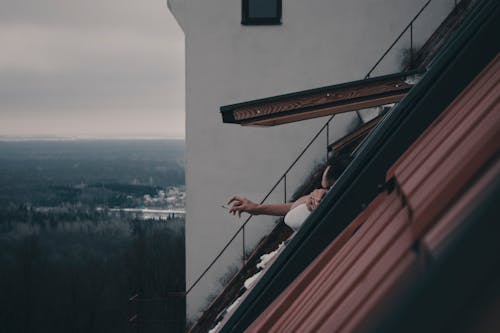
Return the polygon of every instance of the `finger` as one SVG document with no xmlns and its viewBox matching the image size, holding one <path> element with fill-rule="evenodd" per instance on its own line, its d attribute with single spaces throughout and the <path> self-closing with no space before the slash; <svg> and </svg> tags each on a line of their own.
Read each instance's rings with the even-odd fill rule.
<svg viewBox="0 0 500 333">
<path fill-rule="evenodd" d="M 232 212 L 236 212 L 243 209 L 244 208 L 240 205 L 235 204 L 235 205 L 232 206 L 229 211 Z"/>
<path fill-rule="evenodd" d="M 316 194 L 313 194 L 312 197 L 313 197 L 315 201 L 320 201 L 324 195 L 324 193 L 320 193 Z"/>
<path fill-rule="evenodd" d="M 317 196 L 313 196 L 312 200 L 316 203 L 319 203 L 317 202 L 321 201 L 322 198 Z"/>
<path fill-rule="evenodd" d="M 233 208 L 237 210 L 242 210 L 244 209 L 244 205 L 242 203 L 238 203 L 234 205 Z"/>
<path fill-rule="evenodd" d="M 310 197 L 309 196 L 306 200 L 306 206 L 310 212 L 311 210 L 312 212 L 312 205 L 311 207 L 312 202 Z"/>
<path fill-rule="evenodd" d="M 242 199 L 237 196 L 233 196 L 228 202 L 227 204 L 230 204 L 235 201 L 242 201 L 240 200 Z"/>
</svg>

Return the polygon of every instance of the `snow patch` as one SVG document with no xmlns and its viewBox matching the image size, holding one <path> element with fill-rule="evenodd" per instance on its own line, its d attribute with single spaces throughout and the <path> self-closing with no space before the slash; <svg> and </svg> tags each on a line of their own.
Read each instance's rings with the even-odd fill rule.
<svg viewBox="0 0 500 333">
<path fill-rule="evenodd" d="M 258 272 L 249 278 L 244 282 L 244 285 L 247 290 L 253 285 L 260 276 L 262 273 L 262 271 L 260 271 Z"/>
<path fill-rule="evenodd" d="M 227 313 L 228 313 L 232 311 L 238 306 L 241 301 L 243 297 L 243 295 L 241 296 L 234 301 L 227 309 Z"/>
<path fill-rule="evenodd" d="M 257 263 L 257 268 L 262 268 L 263 270 L 267 264 L 281 249 L 284 245 L 284 242 L 281 242 L 276 250 L 266 254 L 262 255 L 258 264 Z"/>
<path fill-rule="evenodd" d="M 221 322 L 220 322 L 218 323 L 217 324 L 217 325 L 207 332 L 210 333 L 214 333 L 218 331 L 221 325 Z"/>
<path fill-rule="evenodd" d="M 414 85 L 418 83 L 421 80 L 422 76 L 417 74 L 418 75 L 413 75 L 409 76 L 405 79 L 405 83 L 412 85 Z"/>
</svg>

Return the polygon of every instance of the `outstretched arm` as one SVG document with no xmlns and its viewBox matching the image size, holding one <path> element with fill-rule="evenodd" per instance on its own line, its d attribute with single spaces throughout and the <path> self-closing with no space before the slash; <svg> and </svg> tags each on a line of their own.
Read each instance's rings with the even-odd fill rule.
<svg viewBox="0 0 500 333">
<path fill-rule="evenodd" d="M 316 189 L 308 195 L 300 198 L 294 202 L 279 204 L 258 204 L 253 202 L 246 198 L 238 196 L 233 196 L 227 203 L 229 204 L 233 203 L 233 205 L 228 212 L 241 217 L 241 213 L 245 212 L 252 215 L 261 215 L 284 216 L 292 209 L 301 204 L 305 203 L 310 212 L 315 209 L 326 193 L 327 191 L 323 189 Z"/>
<path fill-rule="evenodd" d="M 239 217 L 241 217 L 241 213 L 245 212 L 252 215 L 261 215 L 282 216 L 286 215 L 291 208 L 293 203 L 273 204 L 258 204 L 253 202 L 246 198 L 238 196 L 234 196 L 228 201 L 228 205 L 229 204 L 233 203 L 232 207 L 229 209 L 229 213 L 232 213 L 234 215 L 238 214 Z"/>
</svg>

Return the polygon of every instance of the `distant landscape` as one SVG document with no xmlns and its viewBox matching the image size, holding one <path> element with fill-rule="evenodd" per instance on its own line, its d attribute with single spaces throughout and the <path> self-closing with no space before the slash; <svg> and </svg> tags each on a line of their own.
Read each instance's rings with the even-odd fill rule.
<svg viewBox="0 0 500 333">
<path fill-rule="evenodd" d="M 0 141 L 0 296 L 0 326 L 2 332 L 125 332 L 138 322 L 146 332 L 182 331 L 184 299 L 173 293 L 185 289 L 184 231 L 184 142 L 177 140 L 65 140 L 59 141 Z M 129 302 L 129 298 L 137 294 L 136 299 L 150 299 L 153 301 Z M 127 320 L 138 313 L 138 319 L 130 324 Z"/>
</svg>

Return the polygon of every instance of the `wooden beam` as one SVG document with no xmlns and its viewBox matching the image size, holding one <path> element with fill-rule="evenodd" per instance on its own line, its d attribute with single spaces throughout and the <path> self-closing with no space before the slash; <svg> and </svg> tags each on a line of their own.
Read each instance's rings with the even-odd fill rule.
<svg viewBox="0 0 500 333">
<path fill-rule="evenodd" d="M 371 131 L 382 119 L 383 115 L 380 115 L 355 129 L 355 130 L 334 142 L 328 146 L 328 151 L 340 152 L 343 148 L 358 140 L 362 139 L 371 132 Z"/>
<path fill-rule="evenodd" d="M 398 102 L 406 95 L 413 85 L 404 81 L 407 77 L 417 73 L 413 72 L 406 72 L 352 82 L 295 93 L 221 107 L 222 118 L 224 123 L 235 123 L 245 126 L 272 126 L 346 112 Z"/>
</svg>

